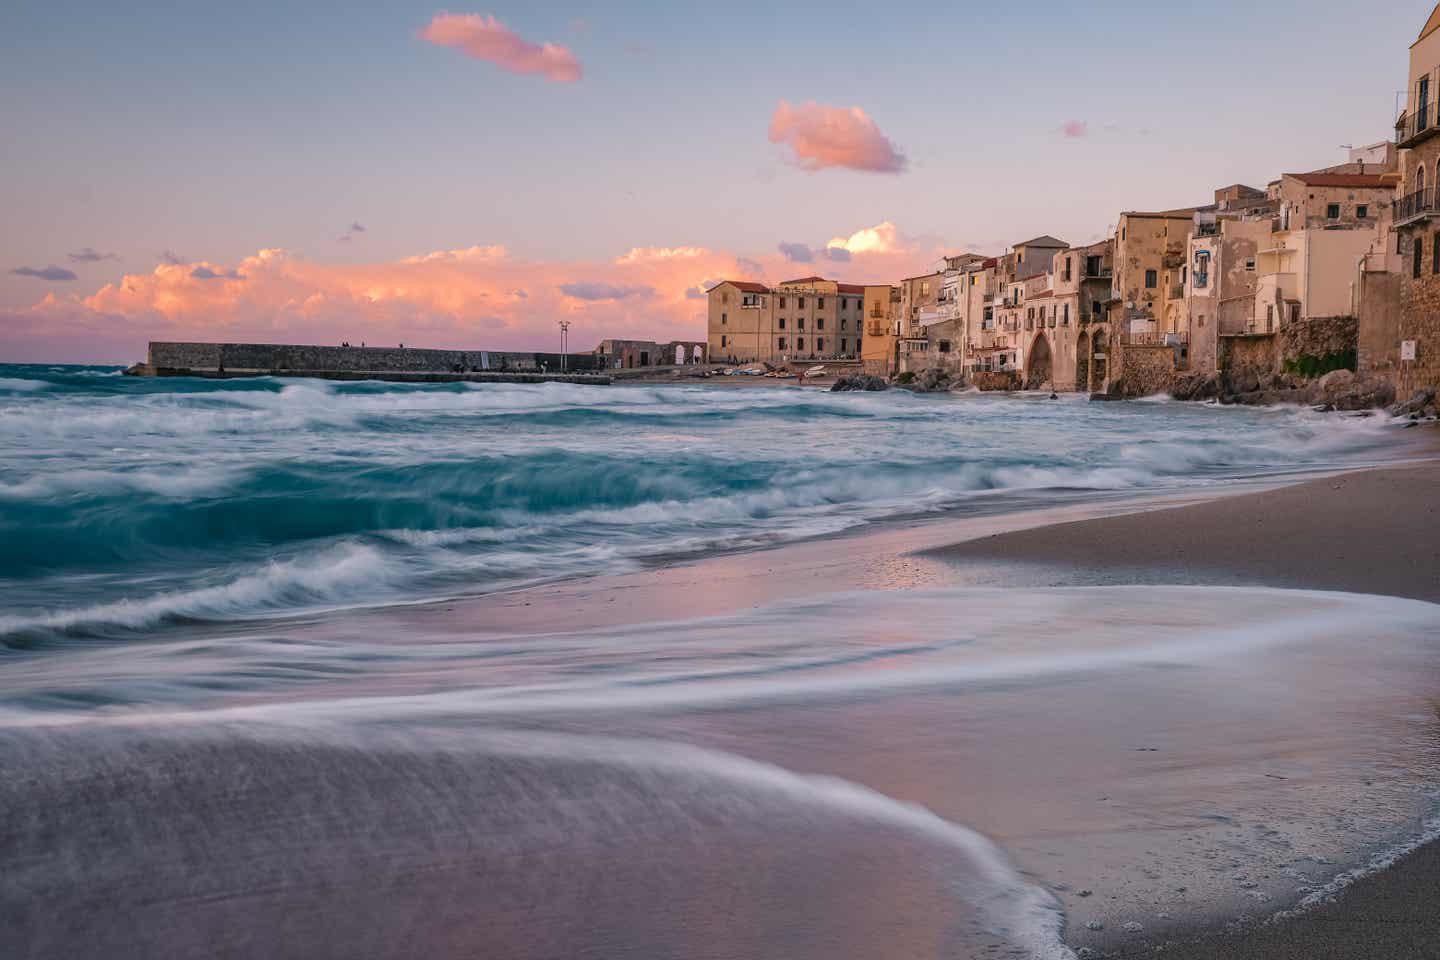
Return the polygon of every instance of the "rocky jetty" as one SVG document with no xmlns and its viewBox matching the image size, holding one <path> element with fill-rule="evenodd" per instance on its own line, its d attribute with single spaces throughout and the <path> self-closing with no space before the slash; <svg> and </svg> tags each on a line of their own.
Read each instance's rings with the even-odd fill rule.
<svg viewBox="0 0 1440 960">
<path fill-rule="evenodd" d="M 1359 377 L 1351 371 L 1342 369 L 1311 379 L 1292 374 L 1259 373 L 1253 370 L 1242 370 L 1233 374 L 1191 373 L 1177 378 L 1170 395 L 1177 400 L 1217 400 L 1223 404 L 1268 405 L 1287 403 L 1314 406 L 1326 410 L 1355 411 L 1386 407 L 1395 401 L 1393 384 L 1379 378 Z"/>
</svg>

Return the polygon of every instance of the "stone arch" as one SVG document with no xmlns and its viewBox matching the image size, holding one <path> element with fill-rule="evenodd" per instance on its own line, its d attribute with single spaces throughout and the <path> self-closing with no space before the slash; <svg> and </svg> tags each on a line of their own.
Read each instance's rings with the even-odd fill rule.
<svg viewBox="0 0 1440 960">
<path fill-rule="evenodd" d="M 1053 381 L 1054 354 L 1047 337 L 1038 332 L 1026 354 L 1026 374 L 1025 385 L 1026 389 L 1040 389 Z"/>
<path fill-rule="evenodd" d="M 1108 373 L 1108 339 L 1106 330 L 1102 327 L 1093 331 L 1091 335 L 1091 342 L 1089 372 L 1089 391 L 1094 392 L 1101 392 L 1104 388 Z"/>
<path fill-rule="evenodd" d="M 1415 192 L 1423 191 L 1426 187 L 1426 166 L 1423 162 L 1416 168 Z"/>
<path fill-rule="evenodd" d="M 1077 338 L 1075 388 L 1079 390 L 1087 390 L 1089 385 L 1090 355 L 1090 337 L 1088 333 L 1082 331 Z"/>
</svg>

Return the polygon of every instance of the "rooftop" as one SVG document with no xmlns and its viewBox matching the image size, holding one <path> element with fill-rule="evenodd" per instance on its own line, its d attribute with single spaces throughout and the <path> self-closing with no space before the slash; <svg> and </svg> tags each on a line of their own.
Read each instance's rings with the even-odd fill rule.
<svg viewBox="0 0 1440 960">
<path fill-rule="evenodd" d="M 1370 189 L 1391 188 L 1398 186 L 1400 179 L 1398 174 L 1345 174 L 1323 173 L 1286 173 L 1283 177 L 1297 180 L 1307 186 L 1345 188 Z"/>
<path fill-rule="evenodd" d="M 1199 208 L 1194 206 L 1163 211 L 1124 211 L 1121 216 L 1132 218 L 1147 218 L 1174 219 L 1191 218 Z"/>
<path fill-rule="evenodd" d="M 1028 247 L 1032 246 L 1041 247 L 1068 247 L 1067 243 L 1055 237 L 1048 235 L 1044 235 L 1019 243 L 1014 244 L 1015 247 Z"/>
</svg>

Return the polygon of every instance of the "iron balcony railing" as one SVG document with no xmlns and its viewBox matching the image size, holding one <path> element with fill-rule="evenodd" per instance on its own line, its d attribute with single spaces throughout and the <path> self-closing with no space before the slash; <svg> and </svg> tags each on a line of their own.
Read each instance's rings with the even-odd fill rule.
<svg viewBox="0 0 1440 960">
<path fill-rule="evenodd" d="M 1393 202 L 1393 220 L 1397 225 L 1406 221 L 1433 214 L 1436 209 L 1436 188 L 1430 188 L 1416 191 Z"/>
<path fill-rule="evenodd" d="M 1433 103 L 1422 103 L 1413 111 L 1408 111 L 1396 123 L 1396 141 L 1398 145 L 1403 146 L 1418 138 L 1428 136 L 1437 131 L 1437 105 Z"/>
</svg>

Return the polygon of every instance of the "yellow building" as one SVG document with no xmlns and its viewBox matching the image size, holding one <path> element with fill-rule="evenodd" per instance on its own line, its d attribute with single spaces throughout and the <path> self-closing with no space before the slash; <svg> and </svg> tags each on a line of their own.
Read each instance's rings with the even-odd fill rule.
<svg viewBox="0 0 1440 960">
<path fill-rule="evenodd" d="M 865 287 L 812 276 L 779 283 L 772 287 L 757 282 L 723 280 L 710 289 L 708 296 L 708 340 L 710 357 L 717 362 L 768 362 L 779 364 L 793 361 L 858 360 L 863 352 Z"/>
</svg>

